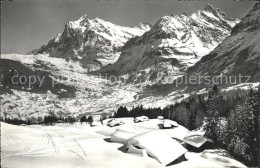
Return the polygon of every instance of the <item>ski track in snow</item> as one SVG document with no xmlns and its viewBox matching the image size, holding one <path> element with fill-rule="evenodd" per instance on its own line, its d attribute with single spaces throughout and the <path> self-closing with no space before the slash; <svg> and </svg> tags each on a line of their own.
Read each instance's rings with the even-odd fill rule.
<svg viewBox="0 0 260 168">
<path fill-rule="evenodd" d="M 67 124 L 57 124 L 53 126 L 30 125 L 28 126 L 16 126 L 4 123 L 1 122 L 2 141 L 1 146 L 2 162 L 2 166 L 7 167 L 31 168 L 38 167 L 93 167 L 112 168 L 116 167 L 120 168 L 125 167 L 131 168 L 140 167 L 145 167 L 158 168 L 165 167 L 151 157 L 146 158 L 120 151 L 123 145 L 119 143 L 105 141 L 116 129 L 123 130 L 132 128 L 137 131 L 150 131 L 159 129 L 158 124 L 160 121 L 156 119 L 152 119 L 148 121 L 139 123 L 134 123 L 132 118 L 119 118 L 126 123 L 125 124 L 117 127 L 108 127 L 104 125 L 93 127 L 85 124 L 75 123 L 73 125 Z M 168 167 L 196 166 L 201 167 L 204 163 L 204 165 L 217 168 L 235 165 L 242 167 L 244 166 L 240 163 L 226 156 L 226 151 L 221 149 L 217 150 L 206 150 L 201 153 L 188 152 L 184 155 L 188 160 Z M 161 131 L 171 136 L 182 138 L 187 135 L 202 134 L 201 130 L 191 132 L 179 125 L 176 129 L 162 130 Z M 15 152 L 21 150 L 21 145 L 26 151 L 21 152 Z"/>
</svg>

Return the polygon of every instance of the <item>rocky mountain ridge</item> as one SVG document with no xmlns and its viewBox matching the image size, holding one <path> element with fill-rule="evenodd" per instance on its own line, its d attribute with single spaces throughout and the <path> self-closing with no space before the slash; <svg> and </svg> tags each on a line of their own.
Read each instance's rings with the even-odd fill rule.
<svg viewBox="0 0 260 168">
<path fill-rule="evenodd" d="M 133 82 L 143 82 L 158 81 L 175 79 L 177 77 L 186 73 L 187 68 L 192 66 L 204 56 L 210 52 L 228 36 L 229 36 L 232 29 L 240 20 L 228 17 L 219 9 L 214 9 L 211 5 L 207 5 L 203 10 L 199 10 L 189 15 L 184 14 L 167 16 L 162 18 L 148 31 L 141 36 L 137 36 L 130 39 L 122 48 L 120 58 L 114 64 L 105 66 L 98 72 L 116 75 L 134 75 L 138 77 Z"/>
<path fill-rule="evenodd" d="M 256 3 L 252 10 L 233 28 L 230 36 L 224 40 L 221 44 L 192 67 L 188 70 L 189 74 L 195 74 L 204 75 L 217 76 L 220 78 L 223 76 L 245 76 L 244 81 L 247 77 L 251 78 L 246 82 L 255 82 L 260 80 L 260 17 L 260 3 Z"/>
<path fill-rule="evenodd" d="M 48 44 L 41 47 L 30 52 L 32 54 L 48 54 L 52 57 L 57 57 L 64 58 L 68 60 L 80 61 L 84 67 L 89 69 L 91 71 L 99 68 L 110 63 L 114 63 L 118 58 L 120 54 L 122 46 L 131 38 L 136 36 L 140 36 L 151 28 L 149 24 L 140 23 L 132 27 L 127 27 L 119 26 L 107 21 L 103 20 L 99 18 L 92 19 L 88 16 L 84 15 L 77 20 L 66 23 L 63 33 L 58 35 L 48 42 Z"/>
</svg>

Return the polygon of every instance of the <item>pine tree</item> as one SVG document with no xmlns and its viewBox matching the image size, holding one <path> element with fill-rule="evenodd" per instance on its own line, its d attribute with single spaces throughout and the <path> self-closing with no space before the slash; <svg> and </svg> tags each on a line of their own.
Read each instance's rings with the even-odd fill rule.
<svg viewBox="0 0 260 168">
<path fill-rule="evenodd" d="M 93 117 L 91 115 L 87 118 L 87 122 L 90 124 L 94 123 L 93 122 Z"/>
<path fill-rule="evenodd" d="M 217 87 L 215 84 L 213 88 L 209 93 L 207 105 L 207 111 L 206 116 L 207 114 L 206 123 L 204 127 L 204 128 L 206 132 L 206 136 L 209 138 L 214 139 L 212 140 L 217 141 L 217 128 L 219 117 L 219 113 L 217 105 L 218 92 L 219 92 Z"/>
<path fill-rule="evenodd" d="M 253 114 L 253 118 L 251 122 L 252 126 L 251 135 L 251 142 L 247 142 L 250 143 L 251 143 L 250 148 L 250 149 L 252 152 L 254 165 L 258 164 L 257 163 L 258 157 L 257 157 L 259 153 L 259 117 L 260 99 L 260 95 L 259 93 L 260 89 L 257 90 L 259 91 L 254 92 L 253 89 L 251 89 L 248 97 L 249 107 L 250 105 L 251 114 Z"/>
<path fill-rule="evenodd" d="M 228 149 L 232 151 L 233 153 L 252 166 L 256 163 L 257 158 L 254 158 L 254 149 L 256 145 L 255 140 L 255 131 L 254 133 L 255 122 L 254 109 L 252 103 L 252 96 L 253 92 L 251 90 L 250 93 L 246 98 L 245 96 L 245 102 L 240 105 L 238 105 L 233 115 L 233 122 L 231 119 L 231 125 L 233 132 L 231 140 L 229 146 L 228 144 Z"/>
<path fill-rule="evenodd" d="M 81 123 L 88 121 L 87 120 L 86 116 L 82 116 L 80 120 Z"/>
</svg>

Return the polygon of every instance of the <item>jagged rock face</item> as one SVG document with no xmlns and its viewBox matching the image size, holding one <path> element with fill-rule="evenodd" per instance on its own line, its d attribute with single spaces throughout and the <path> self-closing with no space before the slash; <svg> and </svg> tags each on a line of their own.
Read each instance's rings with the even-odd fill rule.
<svg viewBox="0 0 260 168">
<path fill-rule="evenodd" d="M 193 65 L 203 56 L 207 54 L 211 51 L 229 35 L 233 26 L 239 22 L 239 20 L 228 17 L 218 9 L 214 9 L 210 4 L 204 10 L 200 10 L 188 16 L 186 14 L 166 16 L 159 20 L 150 30 L 139 37 L 135 37 L 131 39 L 123 46 L 120 58 L 116 63 L 102 68 L 101 72 L 113 73 L 119 75 L 146 70 L 143 74 L 150 79 L 155 73 L 160 73 L 161 78 L 168 77 L 175 77 L 184 73 L 188 67 Z"/>
<path fill-rule="evenodd" d="M 189 74 L 193 74 L 196 73 L 200 75 L 229 76 L 239 76 L 239 74 L 243 76 L 250 76 L 250 81 L 260 81 L 260 19 L 260 3 L 257 3 L 249 13 L 249 14 L 244 17 L 239 24 L 234 27 L 230 36 L 226 39 L 214 50 L 206 56 L 201 59 L 195 66 L 189 69 Z M 247 80 L 244 77 L 243 80 Z"/>
<path fill-rule="evenodd" d="M 65 26 L 65 28 L 62 34 L 58 34 L 54 39 L 50 40 L 48 44 L 43 46 L 39 49 L 33 50 L 31 53 L 37 54 L 46 53 L 53 57 L 61 57 L 74 60 L 78 60 L 86 67 L 90 68 L 90 70 L 97 69 L 101 66 L 106 65 L 110 63 L 114 63 L 118 59 L 122 46 L 131 38 L 137 36 L 141 36 L 142 34 L 150 29 L 150 25 L 141 23 L 131 27 L 124 27 L 116 25 L 98 18 L 92 19 L 85 15 L 78 20 L 69 22 Z"/>
</svg>

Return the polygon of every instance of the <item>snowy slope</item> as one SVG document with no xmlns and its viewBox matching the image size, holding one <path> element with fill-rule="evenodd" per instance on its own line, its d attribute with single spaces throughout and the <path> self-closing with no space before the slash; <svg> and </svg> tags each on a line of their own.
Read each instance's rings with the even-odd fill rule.
<svg viewBox="0 0 260 168">
<path fill-rule="evenodd" d="M 84 124 L 76 123 L 72 125 L 66 124 L 57 124 L 53 126 L 29 125 L 31 126 L 16 126 L 4 123 L 1 122 L 1 166 L 4 167 L 34 168 L 53 167 L 57 168 L 82 167 L 118 168 L 134 168 L 139 167 L 160 168 L 165 167 L 151 157 L 144 157 L 126 152 L 122 144 L 113 142 L 108 142 L 107 140 L 116 129 L 122 129 L 129 128 L 141 130 L 145 127 L 154 127 L 149 130 L 158 130 L 158 122 L 156 118 L 148 123 L 143 122 L 140 126 L 133 123 L 128 123 L 119 127 L 111 128 L 104 125 L 93 127 Z M 214 167 L 218 168 L 231 167 L 246 167 L 237 161 L 226 156 L 227 152 L 221 149 L 216 149 L 214 150 L 206 150 L 201 153 L 186 152 L 185 157 L 188 160 L 178 164 L 167 166 L 170 167 Z M 164 132 L 168 131 L 169 135 L 174 135 L 185 136 L 188 132 L 186 128 L 178 127 L 174 129 L 164 130 L 159 130 Z M 151 142 L 156 143 L 152 138 Z M 124 118 L 122 120 L 127 121 Z"/>
<path fill-rule="evenodd" d="M 219 9 L 215 9 L 209 4 L 205 9 L 197 11 L 194 13 L 188 16 L 186 14 L 166 16 L 159 20 L 150 30 L 139 37 L 135 37 L 129 40 L 123 47 L 120 57 L 116 63 L 102 68 L 99 72 L 120 75 L 139 73 L 140 74 L 137 78 L 135 82 L 138 80 L 149 81 L 154 81 L 155 79 L 162 80 L 166 78 L 172 78 L 174 79 L 178 76 L 184 74 L 187 68 L 195 64 L 202 57 L 210 52 L 230 34 L 232 28 L 239 20 L 228 17 L 221 11 Z"/>
<path fill-rule="evenodd" d="M 118 58 L 120 54 L 121 48 L 130 38 L 137 36 L 141 36 L 144 32 L 150 30 L 150 25 L 142 23 L 136 25 L 132 27 L 125 27 L 119 26 L 99 18 L 90 19 L 86 14 L 79 19 L 75 21 L 71 21 L 66 24 L 64 30 L 62 34 L 58 34 L 55 38 L 49 41 L 47 45 L 45 45 L 38 49 L 31 51 L 31 53 L 36 54 L 43 54 L 41 53 L 49 54 L 53 57 L 60 57 L 68 59 L 76 60 L 80 60 L 83 65 L 91 70 L 99 68 L 101 66 L 106 65 L 110 63 L 114 63 Z"/>
</svg>

